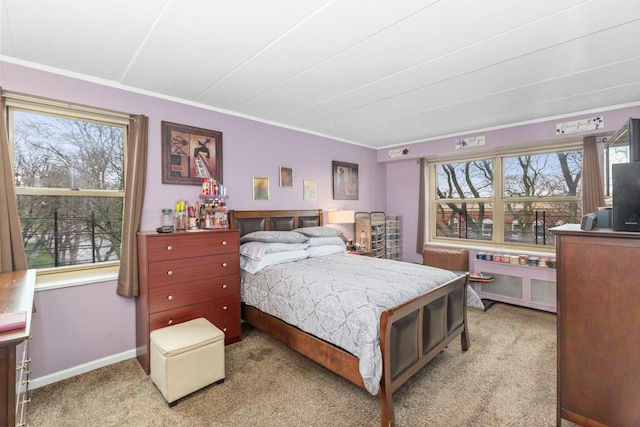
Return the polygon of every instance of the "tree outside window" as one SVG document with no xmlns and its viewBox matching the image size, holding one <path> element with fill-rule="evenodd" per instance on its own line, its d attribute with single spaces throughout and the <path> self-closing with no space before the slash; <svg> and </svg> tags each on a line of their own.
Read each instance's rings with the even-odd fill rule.
<svg viewBox="0 0 640 427">
<path fill-rule="evenodd" d="M 435 239 L 458 239 L 490 241 L 494 243 L 505 244 L 554 246 L 555 239 L 548 229 L 566 223 L 580 223 L 581 214 L 581 203 L 582 149 L 575 149 L 494 157 L 454 163 L 433 164 L 436 186 L 433 200 L 435 211 L 433 227 Z"/>
<path fill-rule="evenodd" d="M 25 109 L 9 104 L 8 112 L 12 145 L 16 192 L 23 239 L 27 256 L 29 268 L 47 268 L 118 261 L 120 257 L 124 192 L 124 145 L 127 129 L 125 121 L 115 122 L 108 117 L 103 121 L 83 118 L 78 112 L 48 106 L 41 111 L 36 108 Z"/>
</svg>

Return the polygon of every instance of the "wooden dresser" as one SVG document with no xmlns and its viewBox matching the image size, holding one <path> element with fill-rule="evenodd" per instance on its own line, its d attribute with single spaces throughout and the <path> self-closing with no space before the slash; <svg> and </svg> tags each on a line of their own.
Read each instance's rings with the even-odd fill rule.
<svg viewBox="0 0 640 427">
<path fill-rule="evenodd" d="M 176 232 L 170 233 L 138 232 L 138 252 L 140 293 L 136 300 L 136 337 L 137 357 L 145 372 L 150 374 L 149 359 L 150 332 L 156 329 L 200 317 L 204 317 L 225 333 L 225 344 L 240 341 L 239 241 L 239 232 L 235 230 L 201 230 L 192 232 Z"/>
<path fill-rule="evenodd" d="M 36 274 L 35 270 L 24 270 L 12 272 L 0 273 L 0 314 L 8 313 L 25 312 L 26 323 L 24 327 L 0 332 L 0 403 L 0 426 L 26 425 L 26 405 L 28 401 L 28 350 Z M 23 351 L 18 354 L 17 348 L 24 342 Z"/>
<path fill-rule="evenodd" d="M 609 229 L 582 231 L 578 225 L 566 225 L 552 229 L 557 236 L 557 304 L 558 355 L 557 370 L 558 384 L 557 421 L 559 426 L 562 418 L 586 426 L 640 426 L 640 319 L 640 233 L 615 232 Z"/>
</svg>

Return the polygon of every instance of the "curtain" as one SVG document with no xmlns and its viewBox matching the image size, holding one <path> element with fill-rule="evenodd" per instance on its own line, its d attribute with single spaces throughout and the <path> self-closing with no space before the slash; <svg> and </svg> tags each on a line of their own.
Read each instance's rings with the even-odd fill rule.
<svg viewBox="0 0 640 427">
<path fill-rule="evenodd" d="M 425 201 L 426 197 L 425 192 L 426 170 L 426 159 L 419 159 L 420 169 L 419 186 L 418 205 L 418 220 L 416 253 L 422 254 L 424 250 L 425 240 Z"/>
<path fill-rule="evenodd" d="M 13 167 L 10 155 L 6 115 L 6 101 L 4 96 L 0 96 L 0 175 L 1 179 L 0 190 L 0 216 L 3 220 L 0 223 L 0 252 L 1 272 L 6 272 L 27 269 L 26 255 L 23 243 L 14 185 L 14 180 Z"/>
<path fill-rule="evenodd" d="M 148 117 L 141 115 L 131 116 L 127 147 L 127 163 L 125 179 L 125 201 L 122 238 L 122 246 L 118 279 L 117 294 L 126 297 L 134 297 L 139 294 L 137 248 L 137 233 L 139 229 L 142 215 L 146 178 L 148 143 Z"/>
<path fill-rule="evenodd" d="M 582 172 L 583 176 L 582 198 L 583 202 L 583 214 L 596 212 L 598 207 L 604 206 L 604 197 L 603 180 L 600 168 L 600 161 L 598 153 L 597 145 L 595 136 L 588 136 L 583 138 L 583 168 Z"/>
</svg>

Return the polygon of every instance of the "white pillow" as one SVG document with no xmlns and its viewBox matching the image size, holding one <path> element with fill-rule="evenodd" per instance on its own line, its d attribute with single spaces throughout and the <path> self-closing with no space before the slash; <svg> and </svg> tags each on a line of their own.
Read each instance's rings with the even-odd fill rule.
<svg viewBox="0 0 640 427">
<path fill-rule="evenodd" d="M 336 245 L 324 245 L 322 246 L 309 246 L 306 250 L 310 257 L 318 257 L 335 254 L 342 253 L 347 253 L 345 245 L 340 246 Z"/>
<path fill-rule="evenodd" d="M 254 241 L 247 242 L 240 245 L 240 254 L 256 260 L 259 260 L 263 258 L 265 254 L 271 253 L 282 252 L 306 249 L 309 245 L 308 243 L 269 243 Z"/>
<path fill-rule="evenodd" d="M 331 227 L 319 226 L 315 226 L 311 227 L 306 227 L 294 229 L 293 231 L 300 233 L 306 236 L 313 237 L 321 237 L 338 236 L 341 234 L 343 234 L 342 231 Z"/>
<path fill-rule="evenodd" d="M 331 237 L 309 237 L 309 246 L 337 245 L 344 247 L 346 246 L 345 242 L 342 238 L 337 236 Z"/>
<path fill-rule="evenodd" d="M 260 260 L 256 260 L 243 255 L 240 256 L 240 268 L 252 274 L 255 274 L 268 266 L 283 263 L 301 260 L 309 257 L 309 253 L 304 250 L 297 250 L 295 251 L 290 251 L 271 253 L 265 254 Z"/>
</svg>

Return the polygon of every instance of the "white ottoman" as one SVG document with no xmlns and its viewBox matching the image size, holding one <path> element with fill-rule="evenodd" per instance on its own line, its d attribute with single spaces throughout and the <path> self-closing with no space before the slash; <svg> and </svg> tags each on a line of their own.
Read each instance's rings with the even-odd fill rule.
<svg viewBox="0 0 640 427">
<path fill-rule="evenodd" d="M 224 382 L 225 374 L 224 333 L 206 319 L 199 318 L 193 320 L 152 331 L 150 335 L 150 377 L 171 407 L 178 399 L 215 382 Z"/>
</svg>

